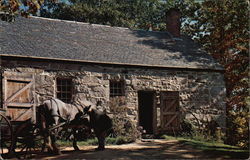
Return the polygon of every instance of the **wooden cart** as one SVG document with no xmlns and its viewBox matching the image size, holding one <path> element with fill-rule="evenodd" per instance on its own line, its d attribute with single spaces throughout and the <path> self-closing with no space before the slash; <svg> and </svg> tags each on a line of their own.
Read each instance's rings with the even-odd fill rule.
<svg viewBox="0 0 250 160">
<path fill-rule="evenodd" d="M 1 155 L 21 153 L 25 154 L 32 153 L 31 151 L 41 150 L 41 145 L 43 144 L 43 140 L 39 132 L 39 128 L 36 124 L 36 105 L 37 107 L 35 96 L 35 80 L 33 74 L 21 74 L 9 72 L 4 72 L 2 76 L 3 78 L 1 87 L 3 92 L 2 98 L 3 102 L 2 103 L 0 115 L 1 141 Z"/>
<path fill-rule="evenodd" d="M 7 153 L 13 150 L 13 131 L 10 120 L 6 117 L 6 111 L 2 109 L 0 109 L 0 146 L 1 144 L 0 148 L 1 152 L 0 150 L 1 155 L 5 153 Z"/>
<path fill-rule="evenodd" d="M 12 72 L 4 72 L 2 76 L 3 77 L 2 84 L 3 97 L 1 97 L 3 101 L 0 117 L 1 121 L 1 154 L 6 155 L 12 155 L 16 156 L 20 158 L 27 158 L 34 153 L 36 154 L 41 151 L 44 151 L 45 147 L 44 138 L 42 134 L 38 125 L 37 118 L 37 100 L 35 92 L 35 79 L 33 74 L 28 74 Z M 65 130 L 75 128 L 84 130 L 84 125 L 76 127 L 70 123 L 64 122 L 50 128 L 47 128 L 46 132 L 50 132 L 57 131 L 58 127 L 63 127 Z"/>
</svg>

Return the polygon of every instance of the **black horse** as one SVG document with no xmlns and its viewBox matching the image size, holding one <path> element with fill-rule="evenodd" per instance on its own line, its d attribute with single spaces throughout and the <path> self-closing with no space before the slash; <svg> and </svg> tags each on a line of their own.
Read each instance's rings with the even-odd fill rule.
<svg viewBox="0 0 250 160">
<path fill-rule="evenodd" d="M 112 130 L 112 121 L 110 118 L 104 111 L 98 110 L 96 106 L 90 105 L 89 106 L 84 108 L 84 113 L 89 115 L 90 117 L 90 124 L 91 128 L 93 128 L 95 134 L 98 139 L 98 148 L 95 150 L 104 150 L 105 148 L 105 138 L 109 135 Z"/>
</svg>

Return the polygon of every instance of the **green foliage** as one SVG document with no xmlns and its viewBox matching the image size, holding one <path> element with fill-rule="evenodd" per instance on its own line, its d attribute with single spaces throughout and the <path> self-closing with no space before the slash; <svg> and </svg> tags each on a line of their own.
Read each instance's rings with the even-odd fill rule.
<svg viewBox="0 0 250 160">
<path fill-rule="evenodd" d="M 214 131 L 217 132 L 213 135 L 209 133 L 205 132 L 205 130 L 200 131 L 200 130 L 194 128 L 192 131 L 193 132 L 183 132 L 178 136 L 184 137 L 182 138 L 187 138 L 199 141 L 210 142 L 217 142 L 215 143 L 223 142 L 223 136 L 225 134 L 220 131 L 222 130 L 218 130 Z"/>
<path fill-rule="evenodd" d="M 41 7 L 44 2 L 49 3 L 53 3 L 56 1 L 54 0 L 1 0 L 0 3 L 0 19 L 6 21 L 13 21 L 14 17 L 19 14 L 26 17 L 31 14 L 36 15 L 38 11 Z"/>
<path fill-rule="evenodd" d="M 194 3 L 194 0 L 169 0 L 164 2 L 160 0 L 95 0 L 91 1 L 87 0 L 70 0 L 70 4 L 68 3 L 54 3 L 54 1 L 50 1 L 46 2 L 40 10 L 41 16 L 45 17 L 61 19 L 92 23 L 97 24 L 109 25 L 113 26 L 126 27 L 134 29 L 140 29 L 147 30 L 151 29 L 155 31 L 166 31 L 166 26 L 165 22 L 166 20 L 166 11 L 171 8 L 179 8 L 182 13 L 181 22 L 186 23 L 192 21 L 192 19 L 188 17 L 193 16 L 198 7 L 197 3 Z"/>
<path fill-rule="evenodd" d="M 88 141 L 84 141 L 83 140 L 82 145 L 98 145 L 98 139 L 97 138 L 93 138 L 91 139 L 86 140 Z M 78 144 L 81 145 L 81 144 L 82 143 Z"/>
<path fill-rule="evenodd" d="M 116 136 L 118 137 L 113 138 L 115 137 L 107 137 L 106 142 L 106 144 L 120 145 L 123 144 L 131 143 L 131 140 L 128 139 L 128 137 L 120 136 Z"/>
<path fill-rule="evenodd" d="M 242 147 L 249 147 L 249 130 L 248 126 L 249 116 L 249 109 L 247 106 L 247 100 L 249 96 L 249 89 L 248 84 L 250 83 L 248 78 L 249 68 L 249 0 L 236 0 L 238 1 L 227 0 L 216 1 L 206 0 L 202 3 L 195 3 L 192 7 L 185 9 L 185 12 L 188 17 L 185 24 L 183 26 L 183 31 L 191 36 L 196 40 L 203 45 L 206 50 L 219 62 L 225 67 L 225 77 L 227 92 L 227 115 L 228 119 L 227 124 L 228 128 L 227 135 L 227 141 L 228 143 Z"/>
<path fill-rule="evenodd" d="M 194 145 L 196 148 L 204 150 L 222 151 L 235 152 L 242 152 L 249 153 L 249 151 L 248 150 L 244 150 L 239 147 L 235 146 L 228 145 L 220 142 L 210 141 L 209 142 L 207 141 L 202 140 L 202 138 L 200 139 L 196 139 L 185 137 L 174 137 L 170 136 L 164 135 L 161 137 L 168 140 L 178 140 L 182 142 L 185 142 L 185 144 Z"/>
<path fill-rule="evenodd" d="M 230 131 L 229 135 L 235 137 L 231 137 L 228 142 L 229 144 L 236 145 L 242 148 L 248 148 L 249 146 L 249 122 L 248 122 L 250 117 L 248 112 L 238 112 L 230 111 L 228 117 L 229 117 L 228 121 L 231 122 L 232 125 L 229 126 L 229 131 Z"/>
<path fill-rule="evenodd" d="M 125 105 L 124 106 L 125 98 L 123 97 L 118 97 L 110 100 L 110 110 L 113 114 L 112 121 L 113 119 L 113 129 L 114 133 L 112 135 L 113 137 L 118 138 L 116 144 L 129 143 L 133 142 L 140 137 L 140 133 L 137 129 L 135 125 L 127 115 L 127 109 Z"/>
<path fill-rule="evenodd" d="M 213 119 L 209 121 L 202 121 L 198 122 L 201 123 L 203 127 L 196 127 L 198 126 L 193 124 L 195 123 L 192 121 L 192 122 L 188 120 L 184 119 L 181 123 L 181 127 L 182 129 L 180 133 L 179 132 L 179 136 L 192 139 L 197 140 L 208 142 L 218 142 L 220 143 L 225 141 L 225 130 L 223 130 L 219 127 L 218 123 L 214 120 Z"/>
<path fill-rule="evenodd" d="M 162 3 L 157 0 L 121 0 L 92 1 L 84 0 L 71 0 L 71 4 L 59 3 L 50 3 L 44 6 L 41 10 L 41 16 L 62 19 L 78 21 L 91 23 L 108 25 L 115 26 L 126 27 L 138 29 L 144 29 L 148 30 L 150 27 L 155 30 L 161 30 L 165 28 L 162 22 L 165 22 L 165 12 L 166 4 Z"/>
<path fill-rule="evenodd" d="M 130 142 L 127 138 L 127 137 L 122 136 L 119 136 L 115 137 L 107 137 L 105 141 L 107 145 L 118 145 L 130 143 Z M 88 139 L 84 141 L 79 141 L 76 143 L 80 146 L 97 145 L 98 145 L 98 141 L 97 138 L 92 138 Z M 67 147 L 65 146 L 69 147 L 72 147 L 72 141 L 64 140 L 58 140 L 57 143 L 59 146 Z"/>
<path fill-rule="evenodd" d="M 181 134 L 185 135 L 190 136 L 195 132 L 195 128 L 193 124 L 189 121 L 185 119 L 183 120 L 182 120 L 181 124 L 180 124 L 182 129 Z"/>
</svg>

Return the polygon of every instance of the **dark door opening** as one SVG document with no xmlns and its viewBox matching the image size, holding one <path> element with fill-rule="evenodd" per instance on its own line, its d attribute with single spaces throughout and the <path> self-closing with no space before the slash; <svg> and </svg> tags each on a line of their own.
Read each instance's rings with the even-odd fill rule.
<svg viewBox="0 0 250 160">
<path fill-rule="evenodd" d="M 146 134 L 153 134 L 153 108 L 154 100 L 153 95 L 154 97 L 154 92 L 152 91 L 138 91 L 138 95 L 139 111 L 139 125 L 143 127 L 144 130 L 146 130 Z"/>
</svg>

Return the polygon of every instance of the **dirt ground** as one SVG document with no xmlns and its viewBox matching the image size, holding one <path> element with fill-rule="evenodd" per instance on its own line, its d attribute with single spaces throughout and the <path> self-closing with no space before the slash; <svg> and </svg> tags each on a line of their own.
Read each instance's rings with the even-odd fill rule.
<svg viewBox="0 0 250 160">
<path fill-rule="evenodd" d="M 215 151 L 204 152 L 204 151 L 196 149 L 189 145 L 184 144 L 176 140 L 146 140 L 148 141 L 134 143 L 130 144 L 120 145 L 112 145 L 106 146 L 106 150 L 102 151 L 95 151 L 96 146 L 81 146 L 79 151 L 74 151 L 72 147 L 62 148 L 62 154 L 55 156 L 50 156 L 45 154 L 41 155 L 37 155 L 34 159 L 50 160 L 63 159 L 119 159 L 123 160 L 138 159 L 152 159 L 150 160 L 157 159 L 219 159 L 247 159 L 242 157 L 239 153 L 219 153 Z"/>
<path fill-rule="evenodd" d="M 249 153 L 235 150 L 231 151 L 224 147 L 215 147 L 217 148 L 212 147 L 205 150 L 197 149 L 197 146 L 180 141 L 176 140 L 171 140 L 159 139 L 157 140 L 149 140 L 139 141 L 135 143 L 120 145 L 108 145 L 104 151 L 95 151 L 96 146 L 79 146 L 80 151 L 74 151 L 73 147 L 61 147 L 62 153 L 61 155 L 49 155 L 48 153 L 38 154 L 33 154 L 30 159 L 54 160 L 61 159 L 106 159 L 130 160 L 139 159 L 148 159 L 152 160 L 165 159 L 214 159 L 218 160 L 225 159 L 246 159 L 250 160 Z M 19 158 L 11 158 L 5 157 L 3 158 L 16 160 Z M 18 157 L 17 155 L 13 157 Z"/>
</svg>

